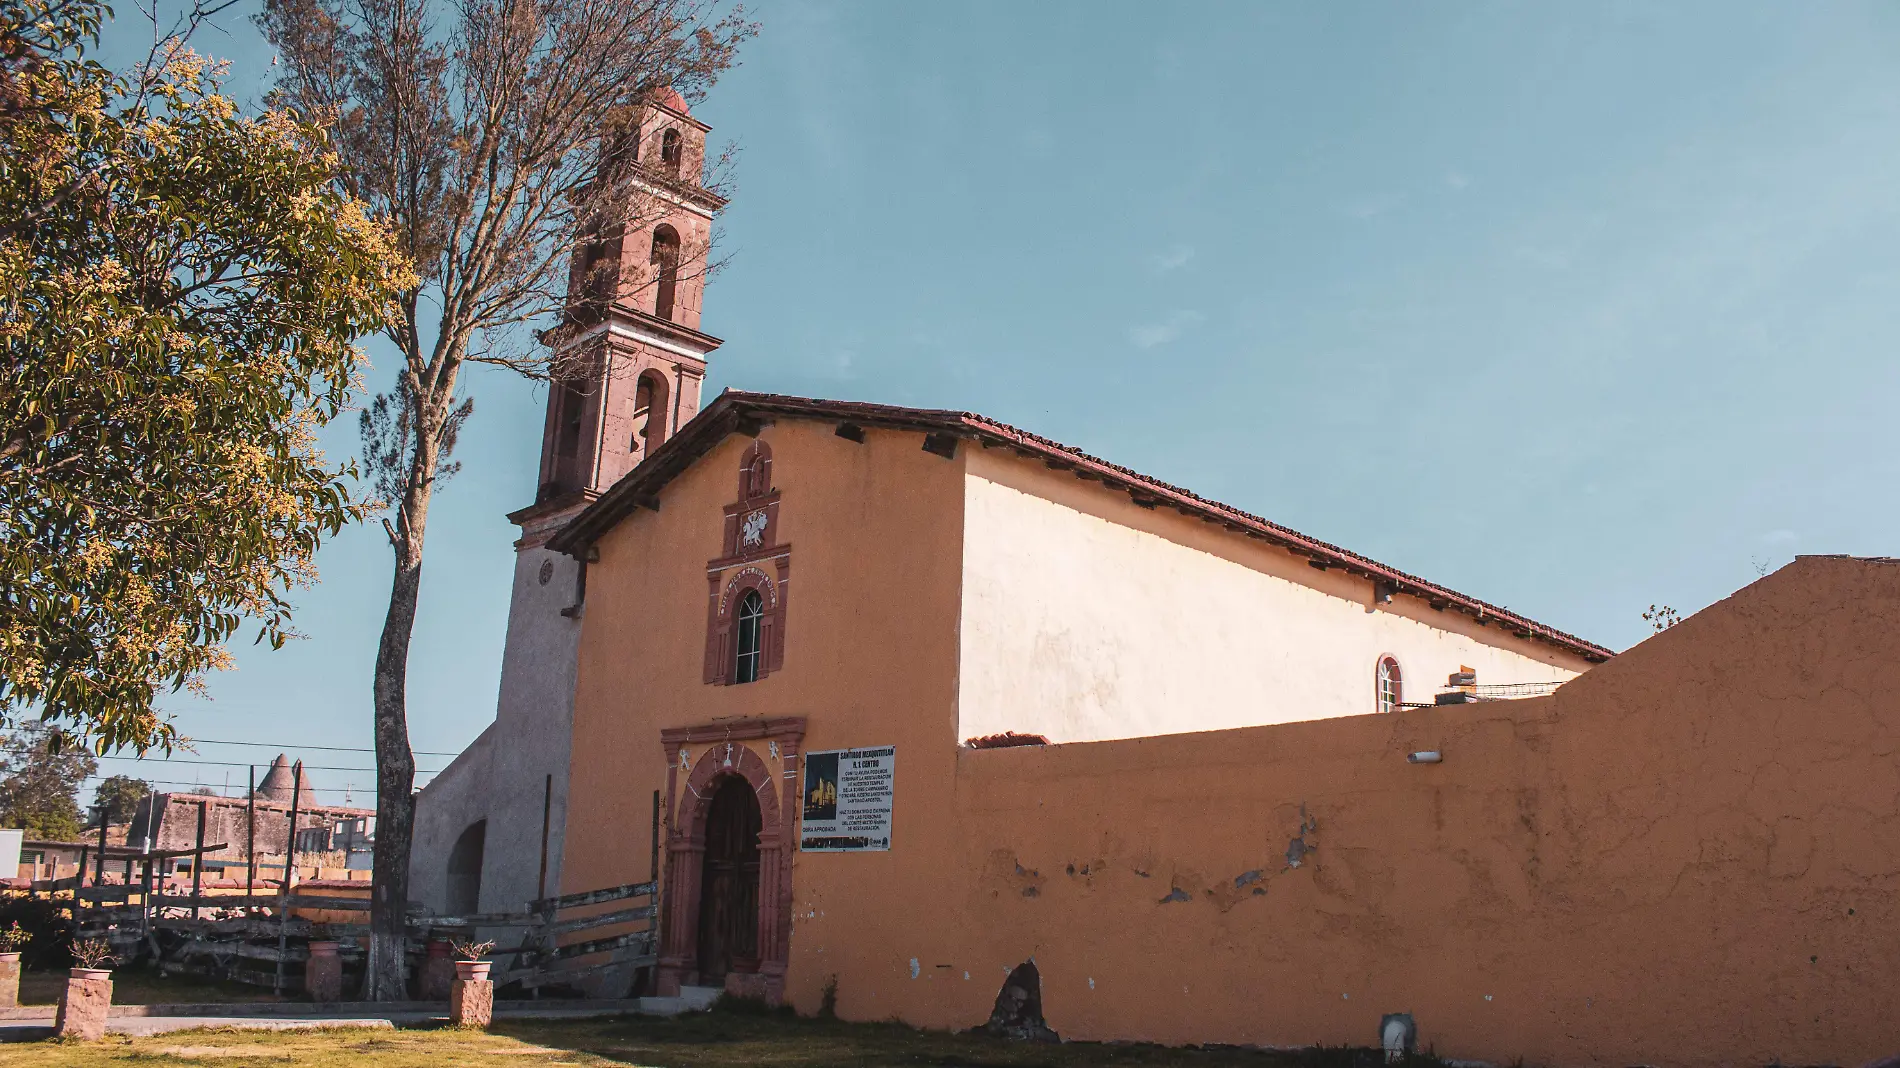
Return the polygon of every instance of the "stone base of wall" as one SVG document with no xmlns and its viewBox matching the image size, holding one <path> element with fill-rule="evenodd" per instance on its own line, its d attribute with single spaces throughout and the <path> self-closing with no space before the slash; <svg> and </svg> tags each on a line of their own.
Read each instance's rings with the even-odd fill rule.
<svg viewBox="0 0 1900 1068">
<path fill-rule="evenodd" d="M 782 976 L 762 972 L 756 973 L 743 973 L 733 972 L 726 975 L 724 983 L 724 991 L 732 997 L 760 1001 L 775 1007 L 782 1002 L 784 985 Z"/>
</svg>

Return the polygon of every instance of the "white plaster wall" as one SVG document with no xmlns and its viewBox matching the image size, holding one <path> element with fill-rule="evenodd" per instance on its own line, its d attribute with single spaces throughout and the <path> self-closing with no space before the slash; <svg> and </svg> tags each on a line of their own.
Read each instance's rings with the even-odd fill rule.
<svg viewBox="0 0 1900 1068">
<path fill-rule="evenodd" d="M 1428 701 L 1462 665 L 1476 668 L 1481 683 L 1561 682 L 1588 665 L 1577 658 L 1407 598 L 1373 609 L 1370 583 L 1336 571 L 1321 573 L 1281 550 L 1168 511 L 1137 508 L 1125 495 L 1000 454 L 970 450 L 965 492 L 964 585 L 960 641 L 959 739 L 1010 731 L 1045 735 L 1053 742 L 1091 741 L 1231 728 L 1375 713 L 1376 661 L 1389 653 L 1401 662 L 1407 701 Z"/>
<path fill-rule="evenodd" d="M 412 888 L 413 897 L 439 910 L 444 900 L 447 857 L 462 831 L 477 820 L 487 820 L 479 904 L 483 912 L 515 912 L 539 894 L 544 802 L 552 776 L 552 802 L 548 817 L 547 889 L 553 894 L 559 886 L 580 621 L 560 614 L 575 602 L 579 561 L 532 544 L 570 515 L 544 520 L 525 532 L 527 542 L 517 553 L 495 722 L 419 795 L 411 863 Z M 539 581 L 543 562 L 551 566 L 547 583 Z"/>
<path fill-rule="evenodd" d="M 495 725 L 491 723 L 476 740 L 430 780 L 417 796 L 411 851 L 410 900 L 440 915 L 446 911 L 446 862 L 455 842 L 470 823 L 487 817 L 488 805 L 487 784 L 492 781 L 492 747 Z"/>
<path fill-rule="evenodd" d="M 514 911 L 538 895 L 545 790 L 548 777 L 552 775 L 552 808 L 548 815 L 548 892 L 558 888 L 572 732 L 573 697 L 577 670 L 580 620 L 561 615 L 561 610 L 575 604 L 578 560 L 538 547 L 519 549 L 497 709 L 496 736 L 480 900 L 483 911 Z M 542 562 L 553 564 L 549 583 L 538 582 Z"/>
</svg>

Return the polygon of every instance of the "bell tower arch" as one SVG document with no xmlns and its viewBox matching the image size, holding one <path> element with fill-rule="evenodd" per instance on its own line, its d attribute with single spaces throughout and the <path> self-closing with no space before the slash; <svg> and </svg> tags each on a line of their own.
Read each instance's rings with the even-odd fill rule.
<svg viewBox="0 0 1900 1068">
<path fill-rule="evenodd" d="M 552 351 L 554 382 L 549 394 L 536 507 L 568 508 L 592 499 L 629 471 L 697 412 L 708 355 L 721 341 L 699 330 L 713 219 L 726 201 L 703 186 L 707 126 L 692 117 L 682 96 L 670 89 L 653 94 L 626 124 L 603 134 L 596 194 L 608 202 L 592 235 L 572 252 L 568 311 L 562 324 L 543 336 Z"/>
</svg>

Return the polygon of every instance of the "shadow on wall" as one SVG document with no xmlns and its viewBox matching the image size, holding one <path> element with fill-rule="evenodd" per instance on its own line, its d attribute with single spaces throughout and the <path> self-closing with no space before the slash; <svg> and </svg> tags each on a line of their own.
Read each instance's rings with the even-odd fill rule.
<svg viewBox="0 0 1900 1068">
<path fill-rule="evenodd" d="M 481 820 L 470 825 L 458 838 L 449 855 L 447 863 L 445 908 L 448 915 L 455 916 L 469 915 L 479 911 L 480 886 L 485 840 L 486 820 Z"/>
</svg>

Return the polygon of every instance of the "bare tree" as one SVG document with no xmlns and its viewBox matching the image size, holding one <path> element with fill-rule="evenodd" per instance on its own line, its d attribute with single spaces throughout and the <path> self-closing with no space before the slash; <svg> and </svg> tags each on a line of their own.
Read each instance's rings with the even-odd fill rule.
<svg viewBox="0 0 1900 1068">
<path fill-rule="evenodd" d="M 645 102 L 670 89 L 696 101 L 734 61 L 737 46 L 756 31 L 739 10 L 708 0 L 267 0 L 258 22 L 280 54 L 273 104 L 329 126 L 348 190 L 390 218 L 421 279 L 389 334 L 401 356 L 396 388 L 366 412 L 367 462 L 395 517 L 384 524 L 394 553 L 394 578 L 373 680 L 378 793 L 370 951 L 364 995 L 373 1001 L 403 998 L 408 866 L 413 826 L 413 759 L 406 722 L 406 665 L 418 599 L 428 510 L 456 432 L 470 411 L 457 394 L 458 374 L 469 361 L 500 364 L 537 378 L 561 374 L 525 327 L 571 312 L 570 295 L 600 294 L 604 288 L 569 271 L 572 252 L 604 242 L 644 200 L 634 193 L 666 181 L 627 157 L 624 132 Z"/>
</svg>

